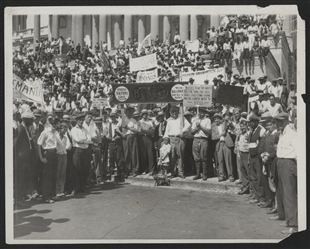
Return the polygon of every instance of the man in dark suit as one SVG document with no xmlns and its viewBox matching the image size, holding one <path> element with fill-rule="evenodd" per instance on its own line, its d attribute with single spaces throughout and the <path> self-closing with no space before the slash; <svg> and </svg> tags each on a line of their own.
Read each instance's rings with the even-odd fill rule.
<svg viewBox="0 0 310 249">
<path fill-rule="evenodd" d="M 232 139 L 227 131 L 227 126 L 226 122 L 223 122 L 223 118 L 220 114 L 215 114 L 213 117 L 215 125 L 212 126 L 212 140 L 215 141 L 215 150 L 217 154 L 218 161 L 219 167 L 218 181 L 220 182 L 226 180 L 227 176 L 226 175 L 224 164 L 226 165 L 226 168 L 228 176 L 230 182 L 234 182 L 233 172 L 232 165 L 232 149 L 234 146 L 233 140 Z"/>
<path fill-rule="evenodd" d="M 16 206 L 21 207 L 27 207 L 28 205 L 22 201 L 24 197 L 25 199 L 27 189 L 29 182 L 29 170 L 31 166 L 31 157 L 32 157 L 31 153 L 33 148 L 33 144 L 29 130 L 29 128 L 33 122 L 34 116 L 31 111 L 24 111 L 21 116 L 23 122 L 17 126 L 16 136 L 13 141 L 13 155 L 15 159 L 14 172 L 15 201 Z"/>
</svg>

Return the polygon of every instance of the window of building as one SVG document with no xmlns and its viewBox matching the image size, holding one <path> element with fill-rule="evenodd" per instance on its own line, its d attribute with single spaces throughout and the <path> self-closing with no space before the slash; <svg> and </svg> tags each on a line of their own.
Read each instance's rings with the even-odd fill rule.
<svg viewBox="0 0 310 249">
<path fill-rule="evenodd" d="M 64 15 L 62 16 L 63 15 L 59 16 L 59 28 L 66 28 L 67 26 L 67 16 Z"/>
</svg>

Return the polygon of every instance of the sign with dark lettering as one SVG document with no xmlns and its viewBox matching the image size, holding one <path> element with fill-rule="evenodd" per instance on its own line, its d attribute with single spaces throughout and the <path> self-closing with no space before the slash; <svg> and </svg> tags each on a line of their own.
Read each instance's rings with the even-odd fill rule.
<svg viewBox="0 0 310 249">
<path fill-rule="evenodd" d="M 182 102 L 183 100 L 184 84 L 189 84 L 186 82 L 165 82 L 163 83 L 150 83 L 128 84 L 118 84 L 112 85 L 113 89 L 113 96 L 112 103 L 125 103 L 123 104 L 132 103 L 165 103 Z"/>
</svg>

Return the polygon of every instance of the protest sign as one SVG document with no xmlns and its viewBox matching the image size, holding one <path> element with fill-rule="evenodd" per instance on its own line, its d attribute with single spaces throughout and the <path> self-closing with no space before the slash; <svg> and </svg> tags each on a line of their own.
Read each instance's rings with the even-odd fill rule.
<svg viewBox="0 0 310 249">
<path fill-rule="evenodd" d="M 199 71 L 191 72 L 182 72 L 180 73 L 180 77 L 181 81 L 188 82 L 190 78 L 194 78 L 195 79 L 194 84 L 204 84 L 204 80 L 208 79 L 209 81 L 209 85 L 213 85 L 213 78 L 214 78 L 221 74 L 224 76 L 223 81 L 227 80 L 226 79 L 225 69 L 223 68 L 214 68 L 216 69 L 211 69 Z"/>
<path fill-rule="evenodd" d="M 92 106 L 102 110 L 104 106 L 105 106 L 109 105 L 108 100 L 108 98 L 93 98 L 92 105 Z"/>
<path fill-rule="evenodd" d="M 152 68 L 157 67 L 157 64 L 156 53 L 155 53 L 141 57 L 133 58 L 130 59 L 130 70 L 131 72 L 135 71 L 146 70 Z"/>
<path fill-rule="evenodd" d="M 153 69 L 155 70 L 141 72 L 141 71 L 137 73 L 137 77 L 136 82 L 139 83 L 151 83 L 155 81 L 157 81 L 158 77 L 158 75 L 157 68 Z"/>
<path fill-rule="evenodd" d="M 243 87 L 228 85 L 223 85 L 219 87 L 217 100 L 216 102 L 223 104 L 230 105 L 235 106 L 233 105 L 240 106 L 243 104 Z"/>
<path fill-rule="evenodd" d="M 63 60 L 65 62 L 69 60 L 70 58 L 70 56 L 63 54 L 59 55 L 57 55 L 52 58 L 52 60 L 55 64 L 56 67 L 60 67 L 62 63 L 61 61 Z"/>
<path fill-rule="evenodd" d="M 183 98 L 184 84 L 187 84 L 184 82 L 165 82 L 163 83 L 145 83 L 135 84 L 137 83 L 131 84 L 118 84 L 112 85 L 113 91 L 113 96 L 112 103 L 121 103 L 125 104 L 130 103 L 165 103 L 182 102 Z"/>
<path fill-rule="evenodd" d="M 185 41 L 185 47 L 187 50 L 187 51 L 198 52 L 199 48 L 199 41 L 197 40 L 193 41 Z"/>
<path fill-rule="evenodd" d="M 184 92 L 183 105 L 189 107 L 197 107 L 195 106 L 204 107 L 211 107 L 212 103 L 212 86 L 208 85 L 185 85 Z"/>
<path fill-rule="evenodd" d="M 44 102 L 43 95 L 42 86 L 42 82 L 41 80 L 31 81 L 24 81 L 14 74 L 13 77 L 13 98 L 25 100 L 39 103 L 43 103 Z"/>
</svg>

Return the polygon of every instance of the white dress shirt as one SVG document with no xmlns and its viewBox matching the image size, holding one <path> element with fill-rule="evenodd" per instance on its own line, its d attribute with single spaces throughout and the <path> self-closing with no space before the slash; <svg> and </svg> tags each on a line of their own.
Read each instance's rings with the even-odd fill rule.
<svg viewBox="0 0 310 249">
<path fill-rule="evenodd" d="M 277 149 L 277 156 L 278 158 L 282 158 L 297 159 L 298 140 L 298 136 L 296 131 L 295 131 L 288 125 L 287 125 L 284 130 L 282 134 L 280 134 Z"/>
<path fill-rule="evenodd" d="M 167 120 L 167 126 L 166 128 L 164 137 L 174 136 L 181 135 L 181 121 L 179 116 L 178 118 L 174 119 L 172 118 Z M 184 118 L 184 125 L 182 129 L 182 133 L 186 132 L 189 128 L 190 127 L 190 123 Z"/>
</svg>

